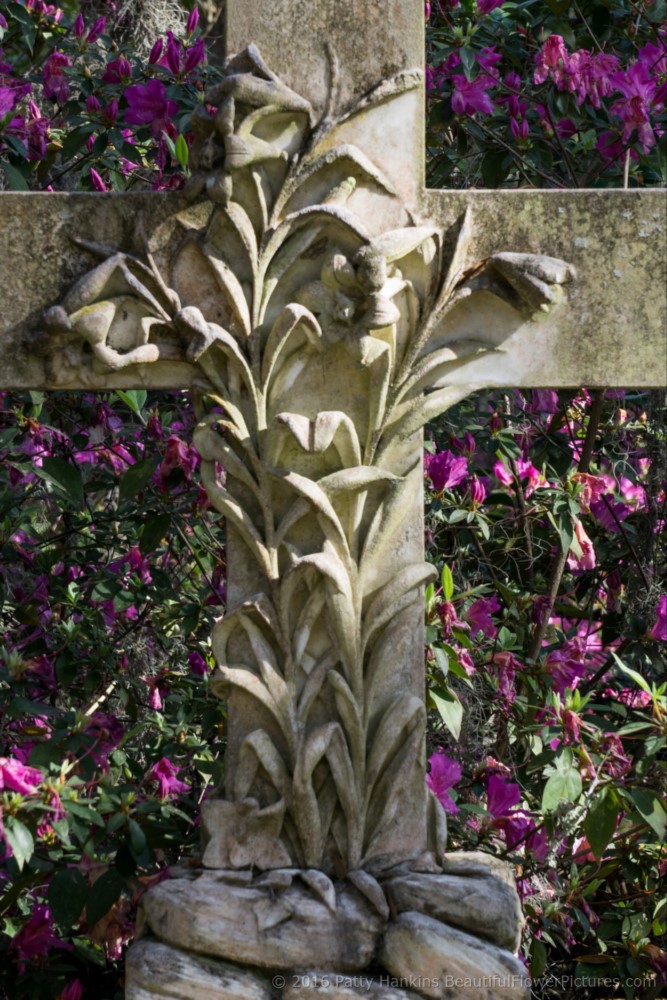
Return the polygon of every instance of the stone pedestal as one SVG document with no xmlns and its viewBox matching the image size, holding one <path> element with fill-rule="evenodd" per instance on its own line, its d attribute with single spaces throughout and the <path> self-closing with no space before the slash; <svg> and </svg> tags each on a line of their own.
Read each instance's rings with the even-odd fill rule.
<svg viewBox="0 0 667 1000">
<path fill-rule="evenodd" d="M 364 997 L 386 1000 L 427 997 L 453 997 L 469 1000 L 528 1000 L 530 987 L 525 968 L 514 953 L 522 926 L 518 895 L 506 873 L 497 875 L 474 855 L 465 874 L 414 871 L 405 865 L 376 878 L 366 872 L 352 872 L 346 880 L 332 880 L 318 870 L 280 869 L 253 876 L 252 871 L 194 871 L 188 876 L 161 883 L 146 894 L 143 904 L 143 936 L 128 952 L 126 1000 L 166 997 L 182 1000 L 293 1000 L 317 996 L 340 1000 Z M 455 862 L 465 868 L 466 855 Z"/>
</svg>

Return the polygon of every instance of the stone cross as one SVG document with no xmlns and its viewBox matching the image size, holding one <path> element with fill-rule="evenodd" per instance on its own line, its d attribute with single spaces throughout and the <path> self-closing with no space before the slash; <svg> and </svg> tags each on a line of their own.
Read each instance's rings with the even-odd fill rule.
<svg viewBox="0 0 667 1000">
<path fill-rule="evenodd" d="M 484 866 L 477 856 L 445 855 L 445 814 L 425 789 L 422 589 L 434 571 L 423 561 L 421 435 L 423 424 L 481 386 L 651 386 L 663 379 L 665 351 L 665 195 L 651 191 L 425 191 L 424 187 L 423 0 L 229 0 L 227 19 L 228 73 L 193 119 L 195 168 L 185 194 L 5 194 L 0 197 L 0 270 L 6 292 L 0 336 L 0 388 L 194 388 L 202 417 L 195 434 L 205 488 L 228 525 L 229 610 L 214 631 L 215 688 L 230 704 L 225 789 L 203 804 L 201 863 L 156 886 L 143 898 L 144 933 L 127 958 L 127 1000 L 195 1000 L 419 997 L 520 998 L 531 992 L 515 952 L 521 916 L 516 894 L 501 865 Z"/>
</svg>

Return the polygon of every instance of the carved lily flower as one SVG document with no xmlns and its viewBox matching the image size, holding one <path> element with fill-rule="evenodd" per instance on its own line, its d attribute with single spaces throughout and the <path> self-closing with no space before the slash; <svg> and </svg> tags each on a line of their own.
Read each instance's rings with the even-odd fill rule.
<svg viewBox="0 0 667 1000">
<path fill-rule="evenodd" d="M 351 262 L 339 249 L 334 249 L 322 269 L 320 279 L 305 286 L 297 297 L 298 301 L 318 317 L 325 337 L 331 344 L 351 334 L 388 327 L 399 320 L 401 314 L 392 299 L 405 285 L 399 272 L 389 276 L 384 258 L 372 251 L 372 247 L 363 247 Z"/>
</svg>

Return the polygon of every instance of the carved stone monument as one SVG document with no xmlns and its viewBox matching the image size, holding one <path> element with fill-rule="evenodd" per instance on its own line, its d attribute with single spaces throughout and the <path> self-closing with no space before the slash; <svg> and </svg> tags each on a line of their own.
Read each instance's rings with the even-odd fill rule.
<svg viewBox="0 0 667 1000">
<path fill-rule="evenodd" d="M 202 418 L 195 434 L 205 489 L 228 525 L 229 609 L 214 631 L 215 689 L 230 705 L 225 788 L 202 805 L 202 863 L 155 887 L 143 899 L 143 935 L 129 953 L 126 996 L 250 1000 L 373 997 L 524 998 L 531 994 L 524 967 L 515 955 L 522 917 L 511 875 L 479 856 L 447 855 L 445 813 L 425 787 L 422 621 L 422 587 L 434 574 L 423 558 L 421 427 L 480 385 L 649 385 L 659 381 L 664 305 L 658 282 L 666 211 L 658 193 L 580 192 L 422 192 L 422 0 L 241 3 L 229 3 L 227 75 L 194 118 L 194 170 L 185 196 L 9 196 L 0 199 L 0 220 L 12 207 L 37 235 L 42 281 L 19 294 L 6 319 L 3 387 L 192 386 Z"/>
</svg>

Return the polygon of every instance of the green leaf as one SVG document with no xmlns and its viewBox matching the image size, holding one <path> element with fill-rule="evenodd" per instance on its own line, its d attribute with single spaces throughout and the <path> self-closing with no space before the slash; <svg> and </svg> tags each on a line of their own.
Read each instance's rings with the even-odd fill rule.
<svg viewBox="0 0 667 1000">
<path fill-rule="evenodd" d="M 158 465 L 157 461 L 153 459 L 143 459 L 128 468 L 126 472 L 122 475 L 119 486 L 119 499 L 122 501 L 132 499 L 145 488 Z"/>
<path fill-rule="evenodd" d="M 80 470 L 63 459 L 56 457 L 48 457 L 43 459 L 42 468 L 34 468 L 34 472 L 41 479 L 65 493 L 75 505 L 81 508 L 84 504 L 84 495 L 83 482 Z"/>
<path fill-rule="evenodd" d="M 175 144 L 175 155 L 178 162 L 182 167 L 187 167 L 189 159 L 189 149 L 186 141 L 183 135 L 179 134 Z"/>
<path fill-rule="evenodd" d="M 120 896 L 125 886 L 125 881 L 116 868 L 110 868 L 94 882 L 88 893 L 87 914 L 87 921 L 89 928 L 103 917 L 104 917 Z"/>
<path fill-rule="evenodd" d="M 667 812 L 658 794 L 648 789 L 628 789 L 629 793 L 638 811 L 644 820 L 650 825 L 657 835 L 659 842 L 664 843 L 667 836 Z"/>
<path fill-rule="evenodd" d="M 75 129 L 64 139 L 61 154 L 63 162 L 72 158 L 85 143 L 93 131 L 92 126 L 86 125 Z"/>
<path fill-rule="evenodd" d="M 466 77 L 469 81 L 473 79 L 474 73 L 477 63 L 476 56 L 472 49 L 466 46 L 459 49 L 459 53 L 461 61 Z"/>
<path fill-rule="evenodd" d="M 146 401 L 147 393 L 145 390 L 117 390 L 116 394 L 136 415 L 141 416 L 143 407 Z"/>
<path fill-rule="evenodd" d="M 542 801 L 542 811 L 546 813 L 555 811 L 562 802 L 575 802 L 580 796 L 582 789 L 582 780 L 578 771 L 573 768 L 565 770 L 560 770 L 550 776 L 544 787 Z"/>
<path fill-rule="evenodd" d="M 506 152 L 497 150 L 491 150 L 483 156 L 481 164 L 481 172 L 484 185 L 489 188 L 497 188 L 506 178 L 509 173 L 511 167 L 512 161 Z"/>
<path fill-rule="evenodd" d="M 79 870 L 73 868 L 57 872 L 51 879 L 48 891 L 48 901 L 53 915 L 61 931 L 66 934 L 78 920 L 86 904 L 88 895 L 88 888 L 87 881 Z"/>
<path fill-rule="evenodd" d="M 640 688 L 650 695 L 651 693 L 651 689 L 644 677 L 636 671 L 626 666 L 620 659 L 615 652 L 612 651 L 612 655 L 618 667 L 626 674 L 633 679 Z"/>
<path fill-rule="evenodd" d="M 594 854 L 597 859 L 601 859 L 614 834 L 619 813 L 619 806 L 615 795 L 605 788 L 593 801 L 584 820 L 584 832 Z"/>
<path fill-rule="evenodd" d="M 143 556 L 153 551 L 157 548 L 171 525 L 171 519 L 170 514 L 156 514 L 149 516 L 144 525 L 139 541 L 139 546 Z"/>
<path fill-rule="evenodd" d="M 147 848 L 147 843 L 146 836 L 142 828 L 135 820 L 130 818 L 129 821 L 129 844 L 130 850 L 135 860 L 139 862 Z"/>
<path fill-rule="evenodd" d="M 463 708 L 457 696 L 451 690 L 441 687 L 430 689 L 429 694 L 446 726 L 454 738 L 458 740 L 460 735 L 463 713 Z"/>
<path fill-rule="evenodd" d="M 10 190 L 25 191 L 29 189 L 28 183 L 22 172 L 5 160 L 0 165 L 2 168 L 7 184 Z"/>
<path fill-rule="evenodd" d="M 451 601 L 454 593 L 454 585 L 453 576 L 451 570 L 447 564 L 445 564 L 442 569 L 441 578 L 444 599 L 447 601 Z"/>
<path fill-rule="evenodd" d="M 30 859 L 34 850 L 34 840 L 30 830 L 22 823 L 13 817 L 9 817 L 5 824 L 4 834 L 6 839 L 12 850 L 14 859 L 19 869 L 22 870 L 24 866 Z"/>
</svg>

